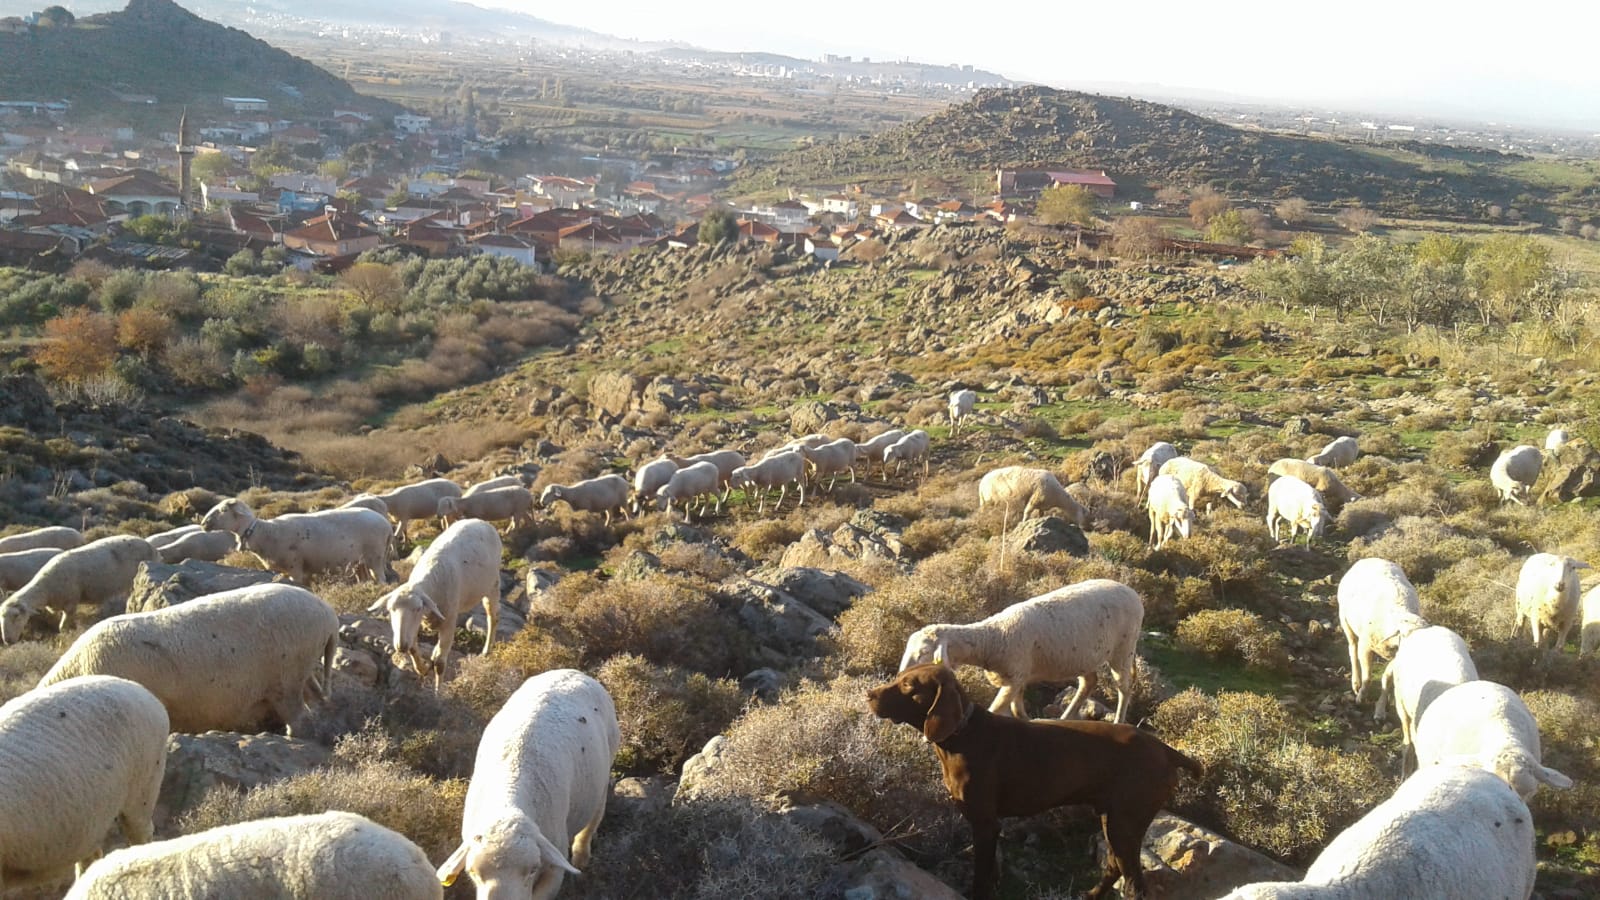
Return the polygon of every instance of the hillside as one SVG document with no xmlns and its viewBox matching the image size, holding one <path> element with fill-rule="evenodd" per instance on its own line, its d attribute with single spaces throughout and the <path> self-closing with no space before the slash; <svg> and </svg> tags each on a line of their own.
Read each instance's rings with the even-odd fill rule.
<svg viewBox="0 0 1600 900">
<path fill-rule="evenodd" d="M 186 105 L 219 112 L 221 96 L 257 96 L 267 98 L 276 112 L 326 113 L 337 107 L 384 112 L 399 111 L 391 102 L 362 97 L 340 79 L 309 62 L 278 49 L 242 31 L 205 20 L 167 0 L 131 0 L 124 10 L 81 18 L 73 27 L 36 29 L 24 34 L 0 34 L 0 96 L 66 98 L 80 109 L 140 109 L 119 101 L 113 92 L 153 95 L 162 109 Z"/>
<path fill-rule="evenodd" d="M 1509 203 L 1530 186 L 1494 171 L 1493 161 L 1470 164 L 1456 159 L 1443 166 L 1418 155 L 1390 149 L 1382 153 L 1344 143 L 1237 129 L 1173 107 L 1151 102 L 1032 86 L 1013 90 L 984 89 L 967 102 L 884 133 L 792 151 L 747 172 L 737 186 L 749 191 L 815 183 L 866 182 L 932 176 L 958 179 L 999 166 L 1049 163 L 1105 169 L 1138 196 L 1147 186 L 1211 183 L 1232 196 L 1300 196 L 1317 203 L 1356 202 L 1397 212 L 1461 214 L 1491 203 Z"/>
</svg>

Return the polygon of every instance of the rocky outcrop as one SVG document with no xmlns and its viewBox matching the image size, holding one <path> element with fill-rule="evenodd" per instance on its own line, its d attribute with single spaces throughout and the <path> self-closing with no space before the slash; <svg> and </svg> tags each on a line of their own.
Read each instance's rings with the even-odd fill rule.
<svg viewBox="0 0 1600 900">
<path fill-rule="evenodd" d="M 127 602 L 126 611 L 130 613 L 150 611 L 176 605 L 199 597 L 259 584 L 282 580 L 272 572 L 226 566 L 197 560 L 189 560 L 175 565 L 160 563 L 141 563 Z"/>
<path fill-rule="evenodd" d="M 1554 453 L 1547 455 L 1542 470 L 1540 501 L 1547 503 L 1569 502 L 1576 499 L 1600 495 L 1600 454 L 1587 440 L 1576 438 L 1567 443 Z"/>
<path fill-rule="evenodd" d="M 211 790 L 222 786 L 246 791 L 259 785 L 280 780 L 312 770 L 329 762 L 330 752 L 319 744 L 271 734 L 246 735 L 214 731 L 198 735 L 173 734 L 168 740 L 166 767 L 159 798 L 156 820 L 158 831 L 166 834 L 168 826 L 184 813 L 198 805 Z"/>
<path fill-rule="evenodd" d="M 1090 548 L 1087 538 L 1077 526 L 1054 516 L 1028 519 L 1014 526 L 1006 539 L 1012 553 L 1044 554 L 1064 552 L 1081 557 L 1088 556 Z"/>
<path fill-rule="evenodd" d="M 1148 883 L 1154 895 L 1169 900 L 1212 900 L 1241 885 L 1264 881 L 1298 881 L 1301 874 L 1287 866 L 1205 828 L 1171 814 L 1159 814 L 1146 834 L 1142 855 Z M 1104 860 L 1105 848 L 1102 840 L 1098 845 L 1098 855 Z"/>
</svg>

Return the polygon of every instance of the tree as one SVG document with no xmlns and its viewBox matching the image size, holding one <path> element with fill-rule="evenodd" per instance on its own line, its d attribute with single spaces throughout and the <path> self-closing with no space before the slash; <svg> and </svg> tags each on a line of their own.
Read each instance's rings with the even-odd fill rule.
<svg viewBox="0 0 1600 900">
<path fill-rule="evenodd" d="M 1229 209 L 1212 216 L 1206 226 L 1205 237 L 1207 241 L 1222 244 L 1243 244 L 1251 238 L 1251 228 L 1240 210 Z"/>
<path fill-rule="evenodd" d="M 1600 228 L 1590 223 L 1584 223 L 1579 230 L 1579 235 L 1586 240 L 1594 240 L 1600 233 Z"/>
<path fill-rule="evenodd" d="M 1396 300 L 1396 310 L 1402 317 L 1410 334 L 1420 325 L 1427 322 L 1442 324 L 1454 320 L 1460 308 L 1465 289 L 1464 265 L 1470 248 L 1462 239 L 1442 234 L 1431 234 L 1409 248 L 1410 258 Z"/>
<path fill-rule="evenodd" d="M 403 186 L 397 188 L 385 197 L 385 206 L 392 208 L 396 208 L 406 203 L 410 198 L 410 192 Z"/>
<path fill-rule="evenodd" d="M 1049 188 L 1042 192 L 1036 206 L 1036 217 L 1045 224 L 1072 224 L 1083 226 L 1093 223 L 1097 199 L 1090 191 L 1079 185 L 1064 185 Z"/>
<path fill-rule="evenodd" d="M 36 19 L 37 27 L 57 27 L 70 28 L 76 23 L 74 14 L 62 6 L 53 5 L 40 11 Z"/>
<path fill-rule="evenodd" d="M 1228 200 L 1208 186 L 1201 186 L 1192 190 L 1189 211 L 1192 224 L 1197 228 L 1205 228 L 1214 217 L 1229 208 Z"/>
<path fill-rule="evenodd" d="M 1349 243 L 1331 266 L 1332 286 L 1340 309 L 1353 306 L 1363 311 L 1377 324 L 1383 325 L 1390 313 L 1390 302 L 1402 280 L 1408 260 L 1387 241 L 1373 235 L 1361 235 Z"/>
<path fill-rule="evenodd" d="M 33 352 L 33 358 L 48 377 L 64 382 L 78 383 L 104 373 L 117 358 L 116 322 L 106 314 L 77 309 L 45 322 L 43 327 L 44 343 Z"/>
<path fill-rule="evenodd" d="M 1558 226 L 1564 234 L 1573 235 L 1578 233 L 1580 229 L 1580 221 L 1576 216 L 1566 215 L 1558 218 Z"/>
<path fill-rule="evenodd" d="M 279 142 L 273 142 L 255 152 L 250 158 L 250 169 L 252 173 L 264 177 L 293 171 L 297 163 L 293 152 L 290 147 Z"/>
<path fill-rule="evenodd" d="M 714 209 L 707 212 L 700 223 L 697 234 L 697 242 L 704 244 L 719 244 L 735 239 L 737 235 L 737 225 L 731 213 L 724 210 Z"/>
<path fill-rule="evenodd" d="M 232 161 L 226 153 L 204 153 L 196 155 L 191 165 L 191 174 L 197 182 L 211 184 L 221 181 L 227 174 L 232 166 Z"/>
<path fill-rule="evenodd" d="M 1552 279 L 1551 250 L 1549 245 L 1528 236 L 1503 234 L 1491 237 L 1474 246 L 1465 261 L 1465 277 L 1471 292 L 1473 303 L 1482 324 L 1507 323 L 1520 317 L 1525 305 L 1540 283 Z"/>
<path fill-rule="evenodd" d="M 358 262 L 339 276 L 339 283 L 363 306 L 377 310 L 394 311 L 398 309 L 404 296 L 404 285 L 398 273 L 391 266 L 373 262 Z"/>
<path fill-rule="evenodd" d="M 1311 214 L 1310 204 L 1304 198 L 1292 197 L 1284 200 L 1277 204 L 1274 211 L 1277 217 L 1288 225 L 1297 225 L 1309 221 Z"/>
<path fill-rule="evenodd" d="M 149 243 L 159 243 L 171 233 L 172 227 L 171 223 L 166 217 L 158 215 L 146 215 L 127 221 L 123 226 L 125 230 L 139 240 Z"/>
<path fill-rule="evenodd" d="M 1113 253 L 1122 258 L 1148 258 L 1160 252 L 1165 238 L 1165 230 L 1161 221 L 1157 218 L 1124 216 L 1114 219 L 1111 225 Z"/>
<path fill-rule="evenodd" d="M 1378 217 L 1376 212 L 1360 207 L 1352 207 L 1340 211 L 1335 217 L 1335 221 L 1342 227 L 1355 234 L 1363 234 L 1372 230 L 1377 225 Z"/>
<path fill-rule="evenodd" d="M 147 360 L 164 351 L 172 336 L 174 329 L 172 321 L 165 315 L 152 307 L 135 307 L 124 311 L 117 317 L 117 342 L 121 346 L 134 351 Z"/>
</svg>

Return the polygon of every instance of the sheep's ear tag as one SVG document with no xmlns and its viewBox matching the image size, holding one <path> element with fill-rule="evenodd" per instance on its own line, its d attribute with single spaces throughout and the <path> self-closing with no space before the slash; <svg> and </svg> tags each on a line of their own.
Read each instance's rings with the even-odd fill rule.
<svg viewBox="0 0 1600 900">
<path fill-rule="evenodd" d="M 946 650 L 945 645 L 941 644 L 936 647 L 933 656 L 933 662 L 938 665 L 943 665 L 946 663 L 945 656 Z"/>
<path fill-rule="evenodd" d="M 466 857 L 470 848 L 470 843 L 464 841 L 439 868 L 436 873 L 442 886 L 449 887 L 453 885 L 465 867 Z M 483 835 L 475 835 L 472 840 L 481 843 Z"/>
</svg>

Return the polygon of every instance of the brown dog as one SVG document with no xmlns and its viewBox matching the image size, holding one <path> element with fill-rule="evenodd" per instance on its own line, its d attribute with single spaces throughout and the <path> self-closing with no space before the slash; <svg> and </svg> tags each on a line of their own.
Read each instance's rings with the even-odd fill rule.
<svg viewBox="0 0 1600 900">
<path fill-rule="evenodd" d="M 994 715 L 966 701 L 953 670 L 938 663 L 909 667 L 889 683 L 868 692 L 868 705 L 878 717 L 920 728 L 938 752 L 945 785 L 973 830 L 975 865 L 973 900 L 990 900 L 999 876 L 995 859 L 1001 817 L 1033 815 L 1058 806 L 1088 803 L 1100 817 L 1111 855 L 1100 884 L 1086 895 L 1101 898 L 1121 876 L 1126 877 L 1135 897 L 1145 896 L 1139 849 L 1151 821 L 1176 788 L 1179 768 L 1200 774 L 1201 765 L 1132 725 L 1070 720 L 1022 720 Z"/>
</svg>

